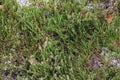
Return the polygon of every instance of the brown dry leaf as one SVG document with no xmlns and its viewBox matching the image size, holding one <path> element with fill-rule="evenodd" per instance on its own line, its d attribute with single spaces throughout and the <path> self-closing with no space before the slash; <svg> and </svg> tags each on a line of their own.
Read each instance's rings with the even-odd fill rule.
<svg viewBox="0 0 120 80">
<path fill-rule="evenodd" d="M 46 48 L 48 43 L 48 36 L 47 38 L 46 36 L 45 41 L 43 44 L 43 48 Z"/>
<path fill-rule="evenodd" d="M 31 65 L 36 65 L 36 61 L 33 55 L 31 55 L 29 61 Z"/>
<path fill-rule="evenodd" d="M 67 80 L 70 80 L 70 76 L 68 75 L 66 75 Z"/>
<path fill-rule="evenodd" d="M 31 65 L 35 65 L 35 60 L 34 59 L 30 59 L 29 61 Z"/>
<path fill-rule="evenodd" d="M 97 80 L 101 80 L 102 77 L 103 79 L 103 74 L 101 73 L 100 72 L 97 76 Z"/>
<path fill-rule="evenodd" d="M 40 8 L 44 8 L 44 3 L 38 3 L 38 5 Z"/>
<path fill-rule="evenodd" d="M 0 5 L 0 9 L 3 9 L 4 6 L 2 5 Z"/>
<path fill-rule="evenodd" d="M 118 47 L 120 47 L 120 41 L 116 41 L 116 42 L 115 46 Z"/>
<path fill-rule="evenodd" d="M 108 15 L 107 19 L 107 23 L 110 24 L 113 20 L 114 17 L 112 15 Z"/>
<path fill-rule="evenodd" d="M 39 45 L 38 43 L 38 48 L 41 52 L 42 48 L 40 44 Z"/>
</svg>

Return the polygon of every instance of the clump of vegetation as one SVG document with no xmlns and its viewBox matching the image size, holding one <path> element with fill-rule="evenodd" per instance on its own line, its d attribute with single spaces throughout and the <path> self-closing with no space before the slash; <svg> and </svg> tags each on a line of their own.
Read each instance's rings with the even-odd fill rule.
<svg viewBox="0 0 120 80">
<path fill-rule="evenodd" d="M 116 5 L 114 14 L 110 14 L 113 18 L 110 17 L 111 21 L 108 24 L 108 14 L 106 9 L 102 10 L 98 9 L 97 2 L 94 2 L 94 10 L 89 10 L 89 5 L 86 4 L 89 3 L 85 0 L 83 3 L 70 1 L 52 1 L 52 0 L 47 3 L 40 1 L 35 1 L 37 2 L 32 1 L 34 5 L 31 5 L 28 7 L 23 6 L 21 9 L 15 0 L 2 0 L 1 3 L 4 7 L 0 9 L 0 66 L 0 80 L 7 79 L 15 79 L 20 80 L 24 79 L 29 80 L 49 79 L 47 80 L 53 79 L 60 80 L 62 79 L 69 80 L 98 79 L 113 79 L 117 80 L 120 79 L 119 75 L 120 73 L 120 68 L 115 66 L 111 66 L 110 62 L 106 62 L 101 54 L 102 50 L 102 47 L 108 47 L 112 51 L 116 52 L 115 57 L 116 59 L 120 59 L 120 22 L 120 17 L 118 13 L 117 3 Z M 102 66 L 98 65 L 101 64 Z"/>
</svg>

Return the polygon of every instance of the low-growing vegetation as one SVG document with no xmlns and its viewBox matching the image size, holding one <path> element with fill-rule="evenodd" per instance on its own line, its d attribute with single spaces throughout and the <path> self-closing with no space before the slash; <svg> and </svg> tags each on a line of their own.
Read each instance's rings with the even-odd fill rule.
<svg viewBox="0 0 120 80">
<path fill-rule="evenodd" d="M 119 80 L 120 78 L 120 22 L 119 7 L 118 0 L 116 0 L 113 11 L 109 10 L 104 6 L 103 10 L 97 5 L 104 1 L 97 0 L 93 2 L 94 6 L 93 8 L 89 7 L 89 1 L 85 0 L 81 1 L 73 0 L 61 0 L 55 1 L 49 0 L 49 2 L 44 2 L 40 0 L 31 0 L 32 5 L 20 7 L 16 0 L 1 0 L 0 7 L 0 80 L 12 80 L 10 79 L 17 80 Z M 101 54 L 106 52 L 102 50 L 107 50 L 106 54 L 112 54 L 106 61 L 106 57 Z M 110 62 L 115 62 L 115 60 L 119 61 L 114 64 Z M 114 52 L 114 56 L 112 55 Z"/>
</svg>

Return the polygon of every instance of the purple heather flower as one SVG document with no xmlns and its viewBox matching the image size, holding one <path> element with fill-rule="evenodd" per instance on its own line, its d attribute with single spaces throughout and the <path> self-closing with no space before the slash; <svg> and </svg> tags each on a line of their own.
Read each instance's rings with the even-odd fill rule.
<svg viewBox="0 0 120 80">
<path fill-rule="evenodd" d="M 91 62 L 92 67 L 97 68 L 101 67 L 102 65 L 101 61 L 101 57 L 97 54 L 96 54 Z"/>
<path fill-rule="evenodd" d="M 110 9 L 113 8 L 115 1 L 116 0 L 110 0 L 110 2 L 106 5 L 106 9 Z"/>
</svg>

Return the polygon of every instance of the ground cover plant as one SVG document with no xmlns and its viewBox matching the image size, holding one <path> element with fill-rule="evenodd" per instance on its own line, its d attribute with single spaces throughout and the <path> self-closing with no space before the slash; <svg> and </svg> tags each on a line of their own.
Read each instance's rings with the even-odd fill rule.
<svg viewBox="0 0 120 80">
<path fill-rule="evenodd" d="M 107 4 L 107 0 L 105 3 L 101 0 L 91 1 L 84 0 L 80 2 L 79 0 L 58 0 L 52 1 L 54 0 L 49 0 L 49 2 L 45 2 L 40 0 L 31 0 L 32 5 L 20 7 L 16 0 L 1 0 L 0 5 L 0 63 L 0 80 L 119 80 L 120 78 L 120 21 L 119 8 L 118 0 L 115 1 L 114 9 L 111 9 L 115 11 L 108 10 L 104 5 L 104 9 L 99 8 L 98 4 L 101 3 Z"/>
</svg>

